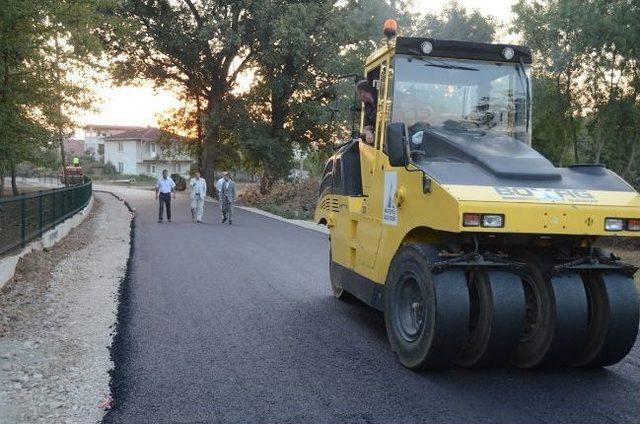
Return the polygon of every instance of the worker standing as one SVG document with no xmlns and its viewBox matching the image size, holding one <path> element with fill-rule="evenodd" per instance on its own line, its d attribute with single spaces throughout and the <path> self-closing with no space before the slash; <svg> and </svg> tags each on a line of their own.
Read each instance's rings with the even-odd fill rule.
<svg viewBox="0 0 640 424">
<path fill-rule="evenodd" d="M 204 178 L 201 178 L 201 174 L 199 170 L 195 170 L 195 176 L 190 180 L 191 194 L 190 192 L 191 202 L 191 210 L 193 222 L 197 223 L 201 223 L 202 221 L 204 209 L 204 202 L 205 200 L 207 187 Z"/>
<path fill-rule="evenodd" d="M 171 222 L 171 195 L 175 200 L 175 182 L 168 176 L 168 172 L 165 168 L 162 172 L 162 177 L 158 178 L 156 185 L 155 196 L 157 201 L 159 198 L 159 214 L 158 221 L 160 224 L 163 220 L 163 205 L 167 206 L 166 207 L 167 218 L 168 222 Z"/>
<path fill-rule="evenodd" d="M 220 194 L 222 206 L 223 218 L 222 223 L 228 222 L 230 226 L 232 223 L 232 217 L 233 205 L 235 201 L 235 184 L 233 180 L 231 180 L 229 172 L 225 172 L 223 176 L 223 182 L 222 182 Z"/>
<path fill-rule="evenodd" d="M 217 198 L 219 202 L 219 205 L 221 213 L 223 213 L 223 205 L 221 193 L 222 193 L 222 185 L 224 182 L 224 176 L 222 176 L 216 181 L 215 185 Z"/>
</svg>

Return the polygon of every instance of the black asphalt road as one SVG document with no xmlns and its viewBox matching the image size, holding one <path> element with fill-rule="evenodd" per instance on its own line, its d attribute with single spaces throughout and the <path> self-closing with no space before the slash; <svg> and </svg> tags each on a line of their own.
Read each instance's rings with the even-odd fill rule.
<svg viewBox="0 0 640 424">
<path fill-rule="evenodd" d="M 138 208 L 131 276 L 123 296 L 121 333 L 117 340 L 115 380 L 116 408 L 106 416 L 105 423 L 474 423 L 640 423 L 640 349 L 638 345 L 622 364 L 606 369 L 591 370 L 521 371 L 514 368 L 415 373 L 401 367 L 388 347 L 382 316 L 360 304 L 346 304 L 331 298 L 328 280 L 327 235 L 239 210 L 233 226 L 220 225 L 218 205 L 206 204 L 205 224 L 192 224 L 185 197 L 174 202 L 174 223 L 157 224 L 157 208 L 150 195 L 149 201 L 132 202 Z"/>
</svg>

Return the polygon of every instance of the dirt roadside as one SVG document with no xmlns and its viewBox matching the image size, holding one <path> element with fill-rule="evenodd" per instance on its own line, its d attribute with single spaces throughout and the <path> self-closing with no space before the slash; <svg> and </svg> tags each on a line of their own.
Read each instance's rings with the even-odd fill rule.
<svg viewBox="0 0 640 424">
<path fill-rule="evenodd" d="M 131 215 L 125 205 L 109 194 L 96 193 L 94 206 L 88 218 L 57 245 L 43 252 L 34 252 L 21 259 L 14 279 L 0 291 L 0 423 L 95 423 L 102 419 L 103 413 L 97 406 L 109 393 L 109 371 L 112 367 L 109 352 L 117 308 L 117 291 L 125 270 L 129 251 Z"/>
</svg>

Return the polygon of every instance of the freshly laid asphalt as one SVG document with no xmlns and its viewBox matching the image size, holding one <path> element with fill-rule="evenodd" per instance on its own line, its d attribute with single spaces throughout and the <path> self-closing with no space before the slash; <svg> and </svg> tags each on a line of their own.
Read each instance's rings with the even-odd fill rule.
<svg viewBox="0 0 640 424">
<path fill-rule="evenodd" d="M 458 368 L 446 371 L 417 373 L 407 370 L 397 362 L 387 343 L 382 315 L 358 303 L 345 303 L 331 298 L 328 280 L 328 241 L 326 235 L 237 209 L 233 226 L 220 225 L 218 205 L 206 204 L 204 224 L 192 224 L 186 196 L 173 202 L 173 223 L 157 223 L 157 206 L 151 193 L 129 199 L 137 210 L 133 256 L 128 280 L 124 283 L 114 355 L 116 361 L 114 375 L 115 407 L 105 418 L 104 423 L 532 423 L 640 423 L 640 345 L 621 363 L 608 369 L 523 371 L 512 368 L 473 370 Z"/>
</svg>

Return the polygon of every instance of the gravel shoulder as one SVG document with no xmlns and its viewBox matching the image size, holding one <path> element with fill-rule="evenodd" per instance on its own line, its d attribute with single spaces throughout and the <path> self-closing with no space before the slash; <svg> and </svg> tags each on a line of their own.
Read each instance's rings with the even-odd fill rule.
<svg viewBox="0 0 640 424">
<path fill-rule="evenodd" d="M 117 308 L 117 294 L 120 282 L 124 275 L 129 252 L 131 215 L 124 204 L 109 194 L 95 193 L 95 204 L 88 218 L 57 245 L 50 249 L 26 255 L 19 264 L 14 278 L 0 292 L 0 423 L 86 423 L 99 422 L 104 414 L 97 406 L 109 394 L 109 371 L 113 367 L 109 353 Z"/>
</svg>

